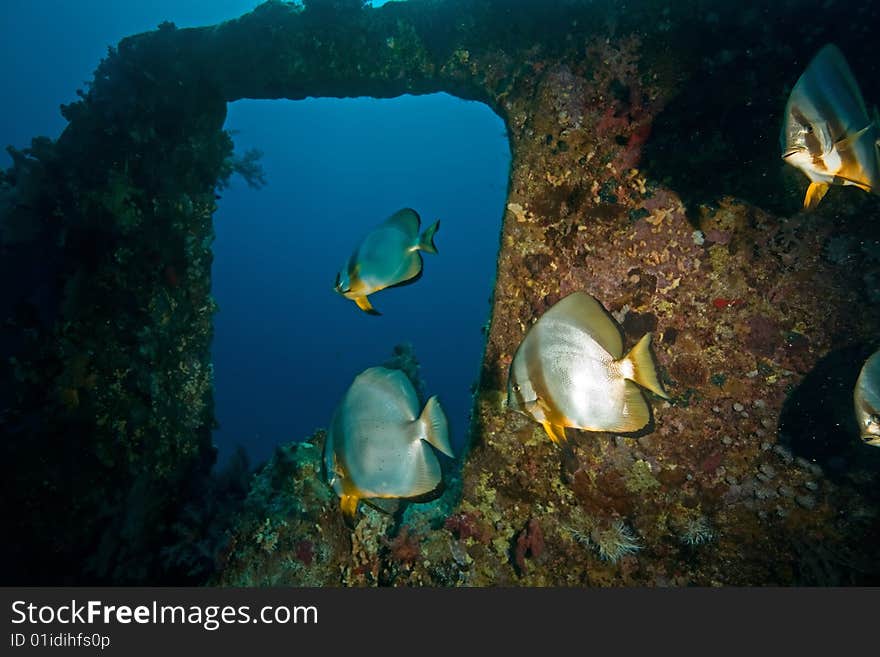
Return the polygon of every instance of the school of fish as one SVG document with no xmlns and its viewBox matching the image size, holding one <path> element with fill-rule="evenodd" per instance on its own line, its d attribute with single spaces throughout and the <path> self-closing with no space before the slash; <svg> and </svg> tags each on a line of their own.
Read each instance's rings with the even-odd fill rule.
<svg viewBox="0 0 880 657">
<path fill-rule="evenodd" d="M 621 330 L 597 298 L 579 290 L 558 301 L 528 328 L 510 363 L 507 387 L 507 409 L 524 414 L 542 426 L 551 442 L 564 446 L 567 428 L 585 431 L 633 434 L 649 429 L 653 418 L 646 391 L 663 399 L 669 399 L 657 373 L 648 332 L 625 354 Z M 355 517 L 360 501 L 393 513 L 401 501 L 427 499 L 443 488 L 443 470 L 437 453 L 454 459 L 446 416 L 436 396 L 430 397 L 419 411 L 419 399 L 408 377 L 399 370 L 373 366 L 356 376 L 333 415 L 324 449 L 324 464 L 327 480 L 340 499 L 341 510 L 349 518 Z M 782 160 L 804 172 L 810 182 L 804 198 L 804 209 L 815 209 L 832 185 L 851 186 L 880 195 L 880 124 L 876 112 L 870 117 L 855 78 L 837 46 L 828 43 L 814 57 L 793 87 L 785 107 L 781 138 Z M 421 220 L 415 209 L 403 208 L 363 236 L 336 277 L 334 290 L 369 314 L 379 315 L 368 298 L 377 291 L 418 281 L 423 272 L 422 252 L 437 254 L 434 239 L 440 220 L 421 232 Z M 853 393 L 854 411 L 863 443 L 880 447 L 880 349 L 864 363 Z"/>
</svg>

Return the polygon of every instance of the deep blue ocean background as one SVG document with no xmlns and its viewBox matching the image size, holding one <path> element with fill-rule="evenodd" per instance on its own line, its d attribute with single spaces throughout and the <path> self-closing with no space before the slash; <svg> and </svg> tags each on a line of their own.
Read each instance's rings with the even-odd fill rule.
<svg viewBox="0 0 880 657">
<path fill-rule="evenodd" d="M 226 128 L 232 130 L 239 155 L 252 148 L 262 150 L 267 186 L 255 191 L 237 176 L 222 194 L 215 218 L 213 293 L 218 303 L 213 348 L 216 414 L 221 426 L 214 434 L 222 463 L 240 443 L 254 464 L 268 457 L 278 443 L 304 439 L 319 427 L 326 427 L 336 404 L 358 372 L 388 360 L 396 343 L 413 344 L 428 394 L 438 394 L 451 422 L 453 446 L 459 451 L 464 443 L 471 403 L 471 387 L 477 380 L 484 339 L 481 329 L 488 319 L 510 155 L 502 121 L 483 105 L 440 94 L 392 99 L 309 99 L 302 101 L 239 101 L 229 106 Z M 57 137 L 66 125 L 58 106 L 76 100 L 76 88 L 85 88 L 102 56 L 124 36 L 152 29 L 167 19 L 182 27 L 211 24 L 239 16 L 259 4 L 256 0 L 155 0 L 145 3 L 110 0 L 4 0 L 0 5 L 0 60 L 5 62 L 0 79 L 7 100 L 0 105 L 0 143 L 25 148 L 34 135 Z M 424 276 L 415 284 L 379 292 L 370 299 L 383 316 L 370 317 L 331 290 L 335 275 L 363 234 L 395 211 L 408 205 L 421 213 L 424 227 L 439 217 L 442 225 L 436 239 L 439 255 L 424 254 Z M 0 166 L 9 166 L 12 160 L 3 152 Z"/>
</svg>

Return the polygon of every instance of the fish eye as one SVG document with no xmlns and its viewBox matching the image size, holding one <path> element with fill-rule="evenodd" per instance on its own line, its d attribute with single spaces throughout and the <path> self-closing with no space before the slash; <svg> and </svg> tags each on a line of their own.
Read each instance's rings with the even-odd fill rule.
<svg viewBox="0 0 880 657">
<path fill-rule="evenodd" d="M 521 390 L 521 386 L 518 384 L 514 384 L 513 389 L 516 392 L 520 392 Z"/>
</svg>

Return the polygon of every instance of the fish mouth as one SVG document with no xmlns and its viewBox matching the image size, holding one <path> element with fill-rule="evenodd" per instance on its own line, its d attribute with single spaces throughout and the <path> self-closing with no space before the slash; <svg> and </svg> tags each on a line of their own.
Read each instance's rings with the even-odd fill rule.
<svg viewBox="0 0 880 657">
<path fill-rule="evenodd" d="M 798 149 L 791 149 L 782 154 L 782 159 L 785 159 L 800 152 L 800 150 Z"/>
<path fill-rule="evenodd" d="M 344 295 L 350 291 L 350 286 L 345 286 L 343 282 L 341 273 L 337 273 L 333 288 L 337 292 Z"/>
</svg>

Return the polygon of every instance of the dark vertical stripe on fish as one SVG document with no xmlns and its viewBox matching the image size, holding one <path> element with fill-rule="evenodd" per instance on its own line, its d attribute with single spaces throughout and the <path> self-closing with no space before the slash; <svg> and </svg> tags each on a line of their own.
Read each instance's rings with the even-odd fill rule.
<svg viewBox="0 0 880 657">
<path fill-rule="evenodd" d="M 525 343 L 526 351 L 524 354 L 526 365 L 526 369 L 529 380 L 537 398 L 544 400 L 546 405 L 549 407 L 550 397 L 543 366 L 541 360 L 541 336 L 539 331 L 533 331 L 529 330 L 535 334 Z"/>
</svg>

